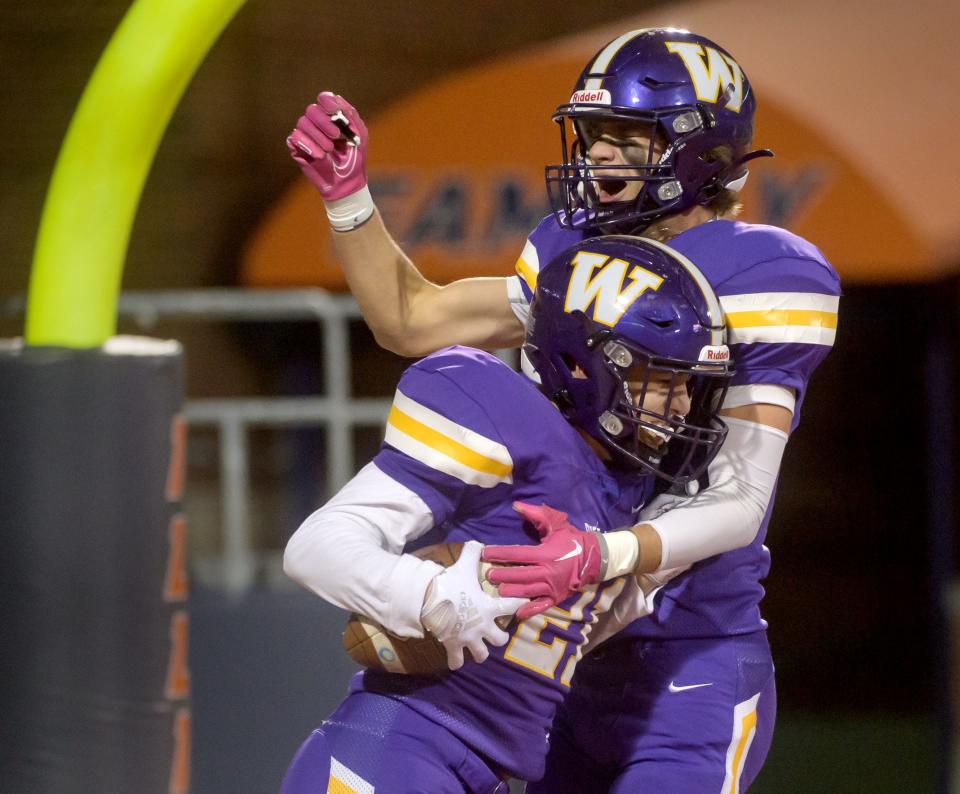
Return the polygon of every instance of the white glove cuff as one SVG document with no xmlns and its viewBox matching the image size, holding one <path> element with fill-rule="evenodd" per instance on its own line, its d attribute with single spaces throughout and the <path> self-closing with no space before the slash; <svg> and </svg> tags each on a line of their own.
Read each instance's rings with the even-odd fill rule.
<svg viewBox="0 0 960 794">
<path fill-rule="evenodd" d="M 368 185 L 364 185 L 360 190 L 343 198 L 324 202 L 329 223 L 334 230 L 342 232 L 353 230 L 368 220 L 373 214 L 375 207 Z"/>
<path fill-rule="evenodd" d="M 420 621 L 425 631 L 442 641 L 447 638 L 448 630 L 451 624 L 456 622 L 456 609 L 450 600 L 438 594 L 439 589 L 435 584 L 428 596 L 424 598 L 420 614 Z"/>
<path fill-rule="evenodd" d="M 428 560 L 422 560 L 410 554 L 403 554 L 398 558 L 396 567 L 391 573 L 388 585 L 388 591 L 391 596 L 387 614 L 389 622 L 384 625 L 400 637 L 417 636 L 422 636 L 422 622 L 421 615 L 425 594 L 431 581 L 445 569 L 436 563 Z M 421 632 L 399 632 L 391 627 L 417 627 Z"/>
</svg>

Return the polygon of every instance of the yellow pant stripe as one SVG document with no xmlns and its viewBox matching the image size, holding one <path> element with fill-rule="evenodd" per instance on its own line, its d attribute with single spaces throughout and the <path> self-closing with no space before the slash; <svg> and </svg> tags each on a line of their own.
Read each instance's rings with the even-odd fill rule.
<svg viewBox="0 0 960 794">
<path fill-rule="evenodd" d="M 330 794 L 375 794 L 375 787 L 361 777 L 354 771 L 331 756 L 330 761 L 330 772 L 326 792 Z"/>
<path fill-rule="evenodd" d="M 331 775 L 328 782 L 327 790 L 327 794 L 359 794 L 356 790 L 347 784 L 339 780 Z"/>
<path fill-rule="evenodd" d="M 744 750 L 756 726 L 757 718 L 756 710 L 744 715 L 741 721 L 740 731 L 741 735 L 735 751 L 732 763 L 732 779 L 729 794 L 736 794 L 739 788 L 740 766 L 744 759 Z"/>
</svg>

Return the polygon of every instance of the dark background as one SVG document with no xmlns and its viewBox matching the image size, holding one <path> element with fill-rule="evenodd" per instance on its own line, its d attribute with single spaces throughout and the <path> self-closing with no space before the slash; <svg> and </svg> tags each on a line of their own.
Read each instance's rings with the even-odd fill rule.
<svg viewBox="0 0 960 794">
<path fill-rule="evenodd" d="M 958 282 L 954 279 L 931 285 L 846 286 L 835 350 L 818 371 L 806 400 L 802 424 L 790 441 L 768 542 L 774 559 L 764 607 L 778 669 L 779 727 L 757 791 L 943 791 L 949 748 L 950 661 L 947 626 L 957 512 L 950 455 L 957 434 L 956 361 Z M 459 68 L 582 29 L 586 18 L 611 22 L 642 7 L 598 0 L 545 7 L 535 2 L 372 2 L 345 4 L 253 1 L 243 8 L 197 72 L 161 144 L 135 223 L 124 278 L 124 289 L 210 287 L 236 284 L 239 249 L 261 215 L 299 174 L 288 165 L 283 139 L 317 86 L 332 86 L 371 114 L 395 98 Z M 198 585 L 193 600 L 194 792 L 272 791 L 296 745 L 339 699 L 351 666 L 339 647 L 340 614 L 310 596 L 265 585 L 238 601 Z M 127 6 L 126 2 L 4 2 L 0 7 L 0 127 L 4 137 L 0 152 L 0 298 L 24 293 L 45 190 L 66 128 L 85 83 Z M 307 326 L 168 326 L 155 330 L 182 339 L 188 351 L 188 396 L 271 394 L 323 385 L 288 375 L 295 362 L 309 362 L 318 348 L 315 332 Z M 260 541 L 279 550 L 322 484 L 303 497 L 318 467 L 298 456 L 318 448 L 317 436 L 276 433 L 260 437 L 255 468 Z M 208 436 L 192 435 L 188 508 L 194 550 L 208 550 L 220 543 L 214 516 L 216 464 Z M 364 327 L 354 328 L 357 392 L 389 395 L 405 361 L 376 349 Z M 357 436 L 361 463 L 373 454 L 377 438 L 369 433 Z M 20 334 L 20 320 L 0 318 L 0 337 Z"/>
</svg>

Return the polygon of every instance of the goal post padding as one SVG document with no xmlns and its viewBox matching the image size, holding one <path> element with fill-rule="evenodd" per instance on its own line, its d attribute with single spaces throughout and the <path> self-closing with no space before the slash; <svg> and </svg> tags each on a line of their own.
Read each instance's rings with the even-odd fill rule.
<svg viewBox="0 0 960 794">
<path fill-rule="evenodd" d="M 185 792 L 189 784 L 189 674 L 187 664 L 187 591 L 184 564 L 185 523 L 181 513 L 185 434 L 182 418 L 183 388 L 182 350 L 177 342 L 118 337 L 93 350 L 24 346 L 17 341 L 0 342 L 0 697 L 0 791 L 61 792 Z"/>
</svg>

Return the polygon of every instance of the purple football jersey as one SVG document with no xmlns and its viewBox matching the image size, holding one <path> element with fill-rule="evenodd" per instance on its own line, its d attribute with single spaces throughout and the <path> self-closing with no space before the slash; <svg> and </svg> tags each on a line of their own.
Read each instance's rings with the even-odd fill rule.
<svg viewBox="0 0 960 794">
<path fill-rule="evenodd" d="M 388 421 L 385 443 L 373 461 L 382 471 L 418 494 L 432 511 L 436 527 L 416 544 L 471 540 L 500 544 L 536 544 L 539 539 L 512 507 L 514 501 L 548 505 L 568 513 L 572 523 L 583 529 L 628 526 L 650 490 L 651 479 L 618 474 L 606 468 L 584 440 L 531 382 L 486 352 L 456 347 L 443 350 L 411 366 L 402 377 Z M 469 661 L 459 670 L 440 677 L 421 677 L 366 671 L 355 677 L 351 688 L 394 697 L 445 728 L 515 777 L 537 780 L 542 774 L 548 734 L 556 707 L 565 695 L 590 628 L 624 588 L 623 577 L 581 592 L 544 614 L 510 626 L 511 639 L 481 665 Z"/>
<path fill-rule="evenodd" d="M 836 331 L 840 287 L 838 275 L 816 247 L 796 235 L 776 227 L 718 219 L 689 229 L 674 237 L 668 244 L 694 262 L 715 289 L 726 317 L 728 341 L 735 369 L 731 388 L 759 385 L 783 386 L 796 394 L 793 424 L 795 429 L 810 376 L 832 348 Z M 769 550 L 763 545 L 773 505 L 772 499 L 755 540 L 748 546 L 704 560 L 668 583 L 658 595 L 654 613 L 635 622 L 624 633 L 651 638 L 691 638 L 743 634 L 767 628 L 758 608 L 764 592 L 760 583 L 770 570 Z M 592 234 L 583 230 L 562 229 L 550 214 L 531 233 L 516 267 L 526 301 L 531 300 L 538 271 L 566 248 Z"/>
</svg>

